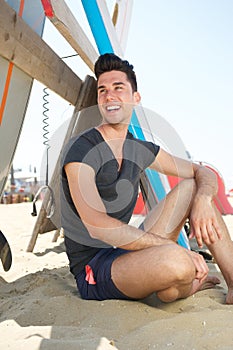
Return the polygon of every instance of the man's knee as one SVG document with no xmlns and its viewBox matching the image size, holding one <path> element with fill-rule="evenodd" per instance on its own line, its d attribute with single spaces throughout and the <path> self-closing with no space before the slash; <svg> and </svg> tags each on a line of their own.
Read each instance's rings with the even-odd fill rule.
<svg viewBox="0 0 233 350">
<path fill-rule="evenodd" d="M 171 259 L 170 264 L 170 270 L 174 277 L 174 282 L 179 284 L 180 283 L 191 283 L 195 277 L 195 267 L 192 261 L 188 255 L 185 251 L 184 248 L 177 246 L 178 249 L 174 249 L 172 261 Z"/>
<path fill-rule="evenodd" d="M 188 297 L 193 281 L 195 278 L 195 267 L 191 260 L 185 252 L 181 253 L 179 251 L 179 254 L 175 254 L 172 261 L 168 262 L 167 271 L 171 276 L 171 283 L 169 287 L 163 290 L 158 291 L 157 294 L 160 300 L 164 302 L 171 302 L 181 298 Z"/>
</svg>

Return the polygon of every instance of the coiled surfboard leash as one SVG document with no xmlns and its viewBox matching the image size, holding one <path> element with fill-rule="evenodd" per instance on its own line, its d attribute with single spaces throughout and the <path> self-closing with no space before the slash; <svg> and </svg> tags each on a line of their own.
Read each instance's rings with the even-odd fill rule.
<svg viewBox="0 0 233 350">
<path fill-rule="evenodd" d="M 33 210 L 31 214 L 33 216 L 37 216 L 37 214 L 36 203 L 40 195 L 43 191 L 49 190 L 50 194 L 50 199 L 48 208 L 49 208 L 47 216 L 47 218 L 51 218 L 53 216 L 55 209 L 55 203 L 54 194 L 52 188 L 48 185 L 49 181 L 48 177 L 49 171 L 49 150 L 50 148 L 48 135 L 49 133 L 48 129 L 49 125 L 48 120 L 49 120 L 49 116 L 48 115 L 49 109 L 47 106 L 49 103 L 48 99 L 47 99 L 49 95 L 47 86 L 43 90 L 44 93 L 43 98 L 44 103 L 43 104 L 43 109 L 44 109 L 42 113 L 43 115 L 43 125 L 44 123 L 43 130 L 43 136 L 44 140 L 43 144 L 45 145 L 46 149 L 46 176 L 45 185 L 40 187 L 35 196 L 33 200 Z"/>
</svg>

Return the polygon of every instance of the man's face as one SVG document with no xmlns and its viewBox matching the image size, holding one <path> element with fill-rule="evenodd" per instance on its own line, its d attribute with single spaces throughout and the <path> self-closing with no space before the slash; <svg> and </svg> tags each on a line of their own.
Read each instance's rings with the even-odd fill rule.
<svg viewBox="0 0 233 350">
<path fill-rule="evenodd" d="M 97 91 L 97 98 L 100 111 L 103 118 L 105 122 L 110 124 L 129 123 L 132 115 L 132 111 L 134 106 L 140 102 L 140 96 L 138 92 L 133 92 L 130 82 L 127 79 L 126 73 L 119 71 L 114 70 L 112 71 L 101 74 L 98 80 Z"/>
</svg>

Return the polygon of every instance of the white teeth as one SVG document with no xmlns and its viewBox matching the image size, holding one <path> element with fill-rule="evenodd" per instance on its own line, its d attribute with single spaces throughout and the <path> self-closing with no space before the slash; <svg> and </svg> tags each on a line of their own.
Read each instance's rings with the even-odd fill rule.
<svg viewBox="0 0 233 350">
<path fill-rule="evenodd" d="M 110 106 L 108 106 L 105 108 L 109 111 L 116 110 L 120 109 L 120 106 L 114 105 Z"/>
</svg>

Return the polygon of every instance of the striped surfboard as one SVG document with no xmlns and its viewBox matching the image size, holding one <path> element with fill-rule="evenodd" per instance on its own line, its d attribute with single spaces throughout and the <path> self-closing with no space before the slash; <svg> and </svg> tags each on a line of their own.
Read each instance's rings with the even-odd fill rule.
<svg viewBox="0 0 233 350">
<path fill-rule="evenodd" d="M 114 53 L 123 58 L 123 51 L 118 37 L 112 21 L 110 17 L 108 9 L 106 5 L 105 1 L 97 0 L 81 0 L 90 26 L 100 54 L 109 53 Z M 157 201 L 163 199 L 170 188 L 169 183 L 166 177 L 162 176 L 153 170 L 147 169 L 146 174 L 148 180 L 152 188 Z M 140 121 L 135 111 L 132 116 L 131 122 L 129 129 L 135 137 L 144 140 L 146 139 L 143 130 L 140 125 Z M 178 241 L 179 244 L 189 249 L 189 244 L 188 239 L 184 231 L 181 231 Z M 131 3 L 133 2 L 129 0 L 126 2 Z M 130 21 L 130 15 L 127 20 Z M 125 23 L 129 24 L 126 20 Z M 120 6 L 120 0 L 119 3 Z"/>
<path fill-rule="evenodd" d="M 0 56 L 0 139 L 0 196 L 2 195 L 13 159 L 20 135 L 23 124 L 28 102 L 30 96 L 33 80 L 33 79 L 9 61 Z M 42 36 L 45 18 L 44 11 L 40 0 L 6 0 L 6 3 L 13 8 L 16 12 L 38 35 Z"/>
</svg>

